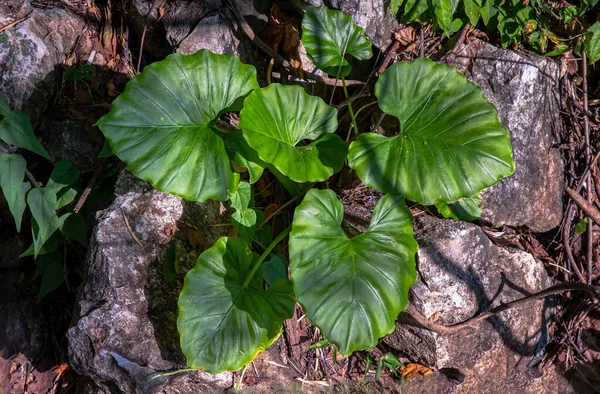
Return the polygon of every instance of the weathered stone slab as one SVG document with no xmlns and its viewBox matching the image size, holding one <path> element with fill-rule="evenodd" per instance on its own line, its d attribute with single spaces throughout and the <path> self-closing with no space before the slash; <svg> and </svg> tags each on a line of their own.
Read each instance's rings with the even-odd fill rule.
<svg viewBox="0 0 600 394">
<path fill-rule="evenodd" d="M 181 198 L 157 191 L 125 170 L 120 176 L 115 189 L 117 196 L 110 208 L 99 212 L 85 265 L 86 269 L 82 286 L 79 291 L 72 326 L 68 331 L 69 353 L 71 364 L 78 372 L 90 378 L 106 392 L 116 393 L 199 392 L 211 391 L 230 387 L 233 381 L 230 373 L 215 375 L 201 372 L 175 375 L 148 381 L 156 372 L 185 368 L 185 359 L 180 350 L 176 321 L 178 311 L 177 302 L 185 274 L 194 264 L 205 243 L 210 245 L 227 231 L 227 226 L 207 226 L 229 221 L 220 215 L 219 202 L 199 203 L 184 202 Z M 180 271 L 173 282 L 164 281 L 162 264 L 167 246 L 178 228 L 187 233 L 185 241 L 176 240 Z"/>
<path fill-rule="evenodd" d="M 518 52 L 500 48 L 479 40 L 474 40 L 457 55 L 453 64 L 471 80 L 482 88 L 485 96 L 498 108 L 500 121 L 510 130 L 516 169 L 514 175 L 501 181 L 495 186 L 482 193 L 482 219 L 496 227 L 504 225 L 517 226 L 526 226 L 537 232 L 549 231 L 560 224 L 562 215 L 563 169 L 562 158 L 556 145 L 561 125 L 560 114 L 560 65 L 552 59 L 523 51 Z"/>
</svg>

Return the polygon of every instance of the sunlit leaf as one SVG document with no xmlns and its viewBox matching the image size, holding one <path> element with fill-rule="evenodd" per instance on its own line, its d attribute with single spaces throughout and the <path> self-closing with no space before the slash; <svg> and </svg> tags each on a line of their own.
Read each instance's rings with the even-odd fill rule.
<svg viewBox="0 0 600 394">
<path fill-rule="evenodd" d="M 500 179 L 513 173 L 514 167 L 509 133 L 498 120 L 496 108 L 486 99 L 478 86 L 470 82 L 456 70 L 446 65 L 436 64 L 431 60 L 420 58 L 414 61 L 395 63 L 381 75 L 375 87 L 375 93 L 379 100 L 379 105 L 383 111 L 398 118 L 400 125 L 397 135 L 390 137 L 374 133 L 363 133 L 351 144 L 348 157 L 350 165 L 365 185 L 387 193 L 400 194 L 411 200 L 426 205 L 431 205 L 439 202 L 452 203 L 464 197 L 474 197 L 482 190 L 497 183 Z"/>
<path fill-rule="evenodd" d="M 235 55 L 217 55 L 203 49 L 192 55 L 172 54 L 162 61 L 154 63 L 144 68 L 143 72 L 127 84 L 125 91 L 113 102 L 111 111 L 98 121 L 98 125 L 108 140 L 114 153 L 125 162 L 135 175 L 149 182 L 159 190 L 181 196 L 187 199 L 201 201 L 212 199 L 223 201 L 227 199 L 227 189 L 233 189 L 235 180 L 223 138 L 224 133 L 216 127 L 215 120 L 237 100 L 258 87 L 254 66 L 242 64 Z"/>
<path fill-rule="evenodd" d="M 311 189 L 296 209 L 289 243 L 291 276 L 298 299 L 311 323 L 319 327 L 324 337 L 337 346 L 341 354 L 346 356 L 357 350 L 364 350 L 374 347 L 380 338 L 394 330 L 396 317 L 408 304 L 408 289 L 416 281 L 415 256 L 417 244 L 413 237 L 412 216 L 401 196 L 386 195 L 376 204 L 370 226 L 364 233 L 351 238 L 342 230 L 343 207 L 333 191 Z"/>
<path fill-rule="evenodd" d="M 187 359 L 187 364 L 193 368 L 200 368 L 211 373 L 217 373 L 227 370 L 238 370 L 251 361 L 275 341 L 281 332 L 283 321 L 292 317 L 295 303 L 290 281 L 280 281 L 267 290 L 243 285 L 258 256 L 249 249 L 245 241 L 239 238 L 221 238 L 199 257 L 194 268 L 186 275 L 183 289 L 179 299 L 178 327 L 181 339 L 181 348 Z"/>
</svg>

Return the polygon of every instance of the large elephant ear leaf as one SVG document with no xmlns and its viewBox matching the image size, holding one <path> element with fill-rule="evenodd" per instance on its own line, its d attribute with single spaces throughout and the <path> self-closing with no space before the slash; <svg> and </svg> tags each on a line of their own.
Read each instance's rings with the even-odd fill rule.
<svg viewBox="0 0 600 394">
<path fill-rule="evenodd" d="M 300 86 L 283 86 L 279 84 L 272 84 L 265 88 L 255 90 L 246 98 L 244 108 L 240 114 L 239 126 L 249 146 L 253 148 L 264 162 L 271 164 L 284 175 L 298 183 L 324 181 L 343 167 L 347 148 L 346 143 L 338 136 L 333 134 L 337 128 L 337 110 L 324 102 L 321 98 L 308 95 Z M 313 141 L 305 144 L 306 140 Z"/>
<path fill-rule="evenodd" d="M 302 27 L 302 42 L 306 49 L 309 58 L 319 69 L 331 75 L 342 78 L 350 73 L 351 67 L 345 57 L 346 53 L 360 60 L 369 59 L 372 55 L 371 43 L 366 37 L 364 30 L 352 22 L 352 18 L 337 10 L 329 10 L 326 6 L 318 7 L 309 6 L 303 18 Z"/>
<path fill-rule="evenodd" d="M 317 191 L 313 189 L 307 193 L 303 201 L 295 211 L 289 245 L 291 277 L 298 299 L 310 321 L 320 329 L 326 339 L 335 344 L 343 355 L 350 355 L 353 351 L 373 348 L 380 338 L 394 330 L 396 317 L 407 305 L 408 290 L 416 280 L 415 256 L 417 244 L 413 237 L 412 216 L 401 196 L 387 195 L 377 202 L 369 228 L 363 234 L 350 238 L 342 230 L 343 206 L 332 190 Z"/>
<path fill-rule="evenodd" d="M 482 90 L 454 69 L 446 65 L 439 65 L 428 59 L 421 58 L 411 62 L 395 63 L 381 75 L 375 87 L 375 93 L 379 100 L 379 105 L 383 111 L 398 118 L 400 122 L 400 130 L 394 137 L 388 137 L 373 133 L 364 133 L 351 144 L 348 157 L 350 166 L 355 170 L 364 184 L 385 193 L 402 194 L 408 199 L 426 205 L 440 203 L 452 203 L 464 197 L 474 197 L 482 190 L 497 183 L 501 178 L 511 175 L 514 171 L 510 134 L 498 119 L 496 108 L 483 95 Z"/>
<path fill-rule="evenodd" d="M 147 66 L 140 75 L 127 84 L 125 91 L 113 102 L 111 111 L 98 121 L 98 125 L 108 140 L 114 153 L 125 162 L 135 175 L 149 182 L 159 190 L 181 196 L 187 199 L 202 201 L 209 199 L 226 201 L 228 188 L 234 181 L 230 162 L 224 142 L 214 124 L 216 119 L 238 99 L 258 87 L 254 66 L 242 64 L 235 55 L 216 55 L 204 49 L 192 55 L 174 54 L 159 62 Z"/>
<path fill-rule="evenodd" d="M 292 317 L 295 303 L 291 283 L 287 280 L 280 280 L 266 290 L 262 290 L 262 281 L 253 280 L 246 286 L 245 281 L 258 257 L 249 249 L 245 241 L 239 238 L 224 238 L 219 240 L 199 257 L 194 268 L 187 273 L 178 303 L 179 307 L 178 328 L 180 335 L 181 348 L 187 359 L 189 367 L 202 369 L 211 373 L 219 373 L 226 370 L 238 370 L 251 361 L 275 341 L 281 332 L 283 321 Z"/>
</svg>

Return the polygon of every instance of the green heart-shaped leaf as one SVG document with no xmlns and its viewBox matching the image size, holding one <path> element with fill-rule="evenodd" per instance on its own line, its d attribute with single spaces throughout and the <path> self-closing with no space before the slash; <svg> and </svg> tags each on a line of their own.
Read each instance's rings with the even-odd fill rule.
<svg viewBox="0 0 600 394">
<path fill-rule="evenodd" d="M 51 158 L 35 136 L 30 121 L 26 115 L 19 111 L 12 111 L 2 96 L 0 96 L 0 115 L 5 117 L 0 122 L 0 140 L 5 142 L 31 151 L 45 158 L 49 159 Z"/>
<path fill-rule="evenodd" d="M 279 281 L 267 290 L 249 286 L 244 286 L 244 282 L 258 256 L 249 249 L 245 241 L 239 238 L 224 238 L 219 240 L 199 257 L 194 268 L 185 277 L 184 286 L 179 298 L 179 310 L 178 325 L 182 350 L 187 358 L 187 364 L 193 368 L 200 368 L 211 373 L 217 373 L 227 370 L 238 370 L 251 361 L 266 348 L 271 345 L 281 332 L 283 321 L 292 317 L 295 303 L 290 281 Z"/>
<path fill-rule="evenodd" d="M 26 161 L 21 155 L 15 154 L 7 154 L 0 152 L 0 183 L 0 187 L 4 195 L 10 211 L 14 218 L 17 231 L 20 232 L 22 217 L 26 204 L 25 194 L 30 190 L 31 186 L 28 182 L 23 182 L 26 166 Z"/>
<path fill-rule="evenodd" d="M 201 201 L 212 199 L 223 201 L 227 199 L 227 190 L 234 182 L 230 161 L 221 134 L 214 124 L 217 118 L 238 99 L 258 87 L 254 66 L 242 64 L 235 55 L 217 55 L 203 49 L 194 54 L 187 56 L 176 54 L 170 55 L 164 60 L 147 66 L 140 75 L 128 83 L 124 92 L 113 102 L 111 111 L 98 121 L 98 125 L 108 140 L 114 153 L 125 162 L 135 175 L 149 182 L 159 190 L 181 196 L 187 199 Z"/>
<path fill-rule="evenodd" d="M 456 70 L 446 65 L 439 65 L 430 60 L 421 58 L 411 62 L 395 63 L 381 75 L 375 87 L 375 92 L 382 110 L 397 117 L 401 123 L 399 133 L 392 137 L 371 133 L 362 134 L 351 144 L 348 157 L 350 166 L 355 170 L 364 184 L 385 193 L 402 194 L 408 199 L 426 205 L 431 205 L 439 202 L 452 203 L 463 197 L 474 197 L 482 190 L 497 183 L 500 179 L 513 173 L 514 167 L 509 133 L 499 121 L 496 108 L 486 99 L 478 86 L 470 82 Z"/>
<path fill-rule="evenodd" d="M 55 212 L 57 204 L 56 192 L 53 188 L 44 187 L 42 188 L 35 188 L 27 194 L 27 203 L 32 214 L 32 228 L 34 252 L 34 258 L 38 256 L 44 243 L 49 239 L 60 226 L 61 222 Z"/>
<path fill-rule="evenodd" d="M 464 198 L 454 203 L 450 204 L 439 202 L 435 205 L 439 213 L 444 217 L 453 219 L 459 221 L 459 220 L 466 221 L 473 221 L 480 218 L 482 210 L 479 206 L 482 200 L 478 197 L 471 198 Z"/>
<path fill-rule="evenodd" d="M 300 86 L 283 86 L 279 84 L 272 84 L 265 88 L 253 91 L 246 99 L 244 109 L 241 111 L 239 125 L 248 144 L 255 150 L 263 161 L 270 163 L 283 174 L 296 182 L 313 182 L 325 180 L 343 167 L 347 145 L 339 136 L 333 134 L 337 128 L 337 110 L 324 102 L 321 98 L 308 95 Z M 311 143 L 303 146 L 303 140 L 315 140 Z"/>
<path fill-rule="evenodd" d="M 317 67 L 328 74 L 342 78 L 348 75 L 351 70 L 351 66 L 344 56 L 349 54 L 360 60 L 369 59 L 372 55 L 371 43 L 366 37 L 364 30 L 353 23 L 352 18 L 337 10 L 329 10 L 326 6 L 318 7 L 309 6 L 303 18 L 302 25 L 302 42 L 306 49 L 309 58 Z"/>
<path fill-rule="evenodd" d="M 401 196 L 387 195 L 377 203 L 369 228 L 363 233 L 350 239 L 342 230 L 343 206 L 332 190 L 313 190 L 309 191 L 295 212 L 289 245 L 291 276 L 298 299 L 310 321 L 317 326 L 328 340 L 337 345 L 342 355 L 350 355 L 353 351 L 373 348 L 380 338 L 394 330 L 396 317 L 407 305 L 408 288 L 416 281 L 415 256 L 418 246 L 413 236 L 412 217 Z"/>
</svg>

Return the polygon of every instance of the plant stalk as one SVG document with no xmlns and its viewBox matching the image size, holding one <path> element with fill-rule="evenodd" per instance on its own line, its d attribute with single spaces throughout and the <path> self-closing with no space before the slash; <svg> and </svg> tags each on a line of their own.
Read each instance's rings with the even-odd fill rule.
<svg viewBox="0 0 600 394">
<path fill-rule="evenodd" d="M 250 273 L 244 282 L 243 286 L 245 287 L 249 284 L 252 279 L 254 275 L 258 270 L 264 261 L 275 247 L 280 242 L 288 235 L 291 230 L 291 224 L 277 236 L 269 245 L 263 253 L 255 264 Z"/>
<path fill-rule="evenodd" d="M 348 108 L 350 116 L 352 120 L 355 132 L 358 133 L 358 127 L 357 123 L 353 109 L 351 102 L 348 102 Z M 343 91 L 346 99 L 348 100 L 349 99 L 349 95 L 347 89 L 345 78 L 341 78 L 342 82 Z"/>
</svg>

